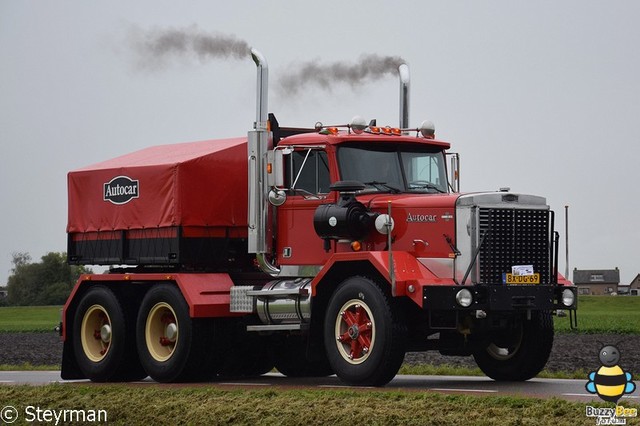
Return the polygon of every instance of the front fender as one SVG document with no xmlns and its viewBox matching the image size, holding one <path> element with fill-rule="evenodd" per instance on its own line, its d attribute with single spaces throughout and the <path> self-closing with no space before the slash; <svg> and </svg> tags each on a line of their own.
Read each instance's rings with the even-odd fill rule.
<svg viewBox="0 0 640 426">
<path fill-rule="evenodd" d="M 312 295 L 316 296 L 320 286 L 327 285 L 327 281 L 341 281 L 350 276 L 364 274 L 362 265 L 366 264 L 369 270 L 374 270 L 392 288 L 392 283 L 389 252 L 385 251 L 369 251 L 365 252 L 343 253 L 334 254 L 312 282 Z M 392 254 L 393 271 L 395 286 L 394 296 L 399 297 L 404 296 L 408 297 L 422 307 L 422 287 L 429 286 L 454 285 L 455 283 L 449 278 L 440 278 L 408 252 L 397 251 Z"/>
</svg>

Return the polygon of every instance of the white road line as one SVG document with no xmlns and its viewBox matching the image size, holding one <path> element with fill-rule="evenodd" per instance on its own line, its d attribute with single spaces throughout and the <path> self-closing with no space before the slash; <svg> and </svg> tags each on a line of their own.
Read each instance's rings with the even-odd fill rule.
<svg viewBox="0 0 640 426">
<path fill-rule="evenodd" d="M 498 393 L 498 390 L 475 389 L 463 389 L 443 388 L 429 388 L 428 390 L 434 391 L 455 392 L 472 392 L 491 393 Z"/>
<path fill-rule="evenodd" d="M 589 397 L 593 397 L 593 398 L 597 397 L 597 394 L 593 394 L 573 393 L 564 393 L 561 395 L 566 396 L 574 396 Z M 625 395 L 621 397 L 627 399 L 640 399 L 640 396 L 629 395 Z"/>
<path fill-rule="evenodd" d="M 220 385 L 242 386 L 271 386 L 271 384 L 269 383 L 243 383 L 237 382 L 239 383 L 229 382 L 225 382 L 223 383 L 217 383 Z"/>
<path fill-rule="evenodd" d="M 354 389 L 375 389 L 375 387 L 369 386 L 359 386 L 339 385 L 319 385 L 316 387 L 321 388 L 335 388 Z"/>
</svg>

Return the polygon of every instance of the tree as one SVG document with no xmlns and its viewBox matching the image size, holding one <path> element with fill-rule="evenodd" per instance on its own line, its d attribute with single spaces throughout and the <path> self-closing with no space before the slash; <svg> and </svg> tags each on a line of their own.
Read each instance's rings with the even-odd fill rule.
<svg viewBox="0 0 640 426">
<path fill-rule="evenodd" d="M 50 252 L 43 256 L 40 263 L 31 263 L 31 256 L 27 253 L 13 253 L 13 262 L 12 275 L 8 277 L 7 288 L 8 292 L 7 305 L 56 305 L 63 304 L 80 275 L 86 273 L 91 273 L 91 270 L 83 266 L 68 266 L 66 253 Z"/>
</svg>

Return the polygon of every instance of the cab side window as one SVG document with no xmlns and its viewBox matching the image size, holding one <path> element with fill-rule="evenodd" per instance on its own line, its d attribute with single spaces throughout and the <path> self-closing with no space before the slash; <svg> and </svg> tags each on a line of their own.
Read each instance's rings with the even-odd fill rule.
<svg viewBox="0 0 640 426">
<path fill-rule="evenodd" d="M 323 151 L 313 150 L 301 150 L 292 152 L 286 159 L 285 176 L 285 185 L 293 193 L 298 190 L 312 194 L 324 194 L 329 193 L 330 179 L 327 154 Z"/>
</svg>

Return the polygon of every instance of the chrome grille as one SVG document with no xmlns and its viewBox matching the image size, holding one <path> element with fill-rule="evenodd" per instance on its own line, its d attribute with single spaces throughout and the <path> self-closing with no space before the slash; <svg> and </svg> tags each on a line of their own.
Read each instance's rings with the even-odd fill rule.
<svg viewBox="0 0 640 426">
<path fill-rule="evenodd" d="M 478 244 L 484 239 L 479 254 L 479 282 L 486 284 L 503 284 L 503 274 L 511 272 L 512 265 L 533 265 L 535 272 L 540 273 L 541 284 L 548 284 L 550 273 L 550 212 L 546 210 L 502 209 L 479 208 L 479 235 Z"/>
</svg>

